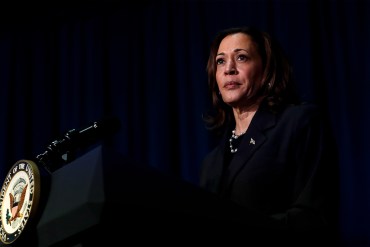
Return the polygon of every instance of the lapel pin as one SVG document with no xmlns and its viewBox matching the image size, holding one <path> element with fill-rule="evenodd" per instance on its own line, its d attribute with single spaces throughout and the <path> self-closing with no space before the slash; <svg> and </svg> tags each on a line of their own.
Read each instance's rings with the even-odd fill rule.
<svg viewBox="0 0 370 247">
<path fill-rule="evenodd" d="M 250 140 L 250 144 L 251 144 L 255 145 L 255 141 L 252 137 Z"/>
</svg>

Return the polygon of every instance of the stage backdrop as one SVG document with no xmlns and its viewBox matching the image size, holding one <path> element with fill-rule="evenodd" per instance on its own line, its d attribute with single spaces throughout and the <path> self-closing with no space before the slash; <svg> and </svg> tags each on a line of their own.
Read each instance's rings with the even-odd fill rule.
<svg viewBox="0 0 370 247">
<path fill-rule="evenodd" d="M 38 2 L 2 5 L 0 19 L 0 176 L 2 181 L 9 169 L 18 159 L 31 158 L 44 151 L 49 143 L 70 129 L 84 127 L 97 120 L 109 116 L 118 116 L 123 124 L 121 130 L 108 142 L 121 153 L 180 179 L 197 184 L 199 167 L 202 159 L 215 143 L 204 126 L 201 115 L 209 109 L 210 103 L 207 93 L 206 64 L 210 42 L 218 30 L 241 25 L 255 26 L 269 32 L 278 39 L 292 62 L 301 95 L 305 99 L 316 102 L 322 106 L 331 122 L 340 153 L 341 169 L 341 214 L 343 242 L 351 246 L 370 246 L 370 173 L 369 140 L 370 38 L 370 1 L 315 1 L 301 0 L 279 1 L 264 0 L 226 1 L 137 1 L 101 1 L 55 1 L 51 4 Z"/>
</svg>

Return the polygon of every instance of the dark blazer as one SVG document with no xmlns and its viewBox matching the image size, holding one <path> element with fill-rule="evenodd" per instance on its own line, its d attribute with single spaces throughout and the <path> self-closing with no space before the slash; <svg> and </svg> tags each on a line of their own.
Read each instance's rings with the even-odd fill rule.
<svg viewBox="0 0 370 247">
<path fill-rule="evenodd" d="M 287 106 L 278 113 L 274 114 L 262 106 L 257 111 L 234 156 L 230 162 L 224 162 L 230 151 L 229 140 L 233 126 L 228 128 L 220 144 L 205 157 L 202 166 L 200 183 L 202 187 L 224 198 L 232 201 L 244 207 L 256 210 L 277 220 L 282 227 L 296 231 L 309 231 L 327 228 L 337 224 L 338 194 L 338 164 L 337 155 L 334 143 L 328 128 L 316 106 L 311 104 L 301 104 L 303 105 Z"/>
</svg>

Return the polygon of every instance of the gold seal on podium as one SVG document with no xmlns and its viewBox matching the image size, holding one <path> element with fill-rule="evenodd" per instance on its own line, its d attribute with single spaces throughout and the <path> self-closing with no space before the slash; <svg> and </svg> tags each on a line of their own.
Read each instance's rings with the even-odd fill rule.
<svg viewBox="0 0 370 247">
<path fill-rule="evenodd" d="M 24 230 L 27 223 L 34 215 L 38 205 L 40 194 L 40 175 L 38 167 L 33 161 L 27 160 L 20 160 L 14 164 L 6 176 L 1 189 L 0 200 L 0 218 L 1 222 L 0 229 L 0 240 L 5 244 L 11 244 L 19 237 Z"/>
</svg>

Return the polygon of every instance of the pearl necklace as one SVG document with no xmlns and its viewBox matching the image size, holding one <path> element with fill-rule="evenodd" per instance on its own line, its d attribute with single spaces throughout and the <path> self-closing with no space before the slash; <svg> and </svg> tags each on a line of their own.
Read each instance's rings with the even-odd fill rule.
<svg viewBox="0 0 370 247">
<path fill-rule="evenodd" d="M 234 130 L 236 129 L 232 130 L 232 135 L 230 139 L 229 138 L 230 145 L 230 149 L 231 153 L 236 153 L 238 149 L 236 148 L 234 149 L 232 145 L 232 142 L 234 138 L 235 140 L 238 139 L 238 138 L 246 133 L 246 130 L 238 135 L 235 134 L 236 130 Z"/>
</svg>

